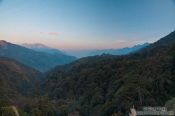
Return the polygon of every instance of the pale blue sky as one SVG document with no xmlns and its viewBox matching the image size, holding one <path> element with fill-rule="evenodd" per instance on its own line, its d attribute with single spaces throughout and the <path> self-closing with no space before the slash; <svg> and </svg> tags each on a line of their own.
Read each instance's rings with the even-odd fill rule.
<svg viewBox="0 0 175 116">
<path fill-rule="evenodd" d="M 115 48 L 119 48 L 133 45 L 138 43 L 151 42 L 158 40 L 161 37 L 167 34 L 175 29 L 175 5 L 172 0 L 3 0 L 0 4 L 0 38 L 8 41 L 20 44 L 23 43 L 41 43 L 64 50 L 73 49 L 94 49 Z"/>
</svg>

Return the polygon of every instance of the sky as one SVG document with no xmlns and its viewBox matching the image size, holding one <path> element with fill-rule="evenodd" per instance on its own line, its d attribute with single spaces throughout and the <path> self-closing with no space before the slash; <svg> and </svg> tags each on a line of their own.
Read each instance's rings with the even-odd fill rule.
<svg viewBox="0 0 175 116">
<path fill-rule="evenodd" d="M 19 44 L 26 43 L 41 43 L 51 47 L 57 48 L 63 50 L 77 50 L 100 49 L 119 48 L 132 46 L 136 44 L 140 44 L 146 42 L 152 42 L 156 41 L 162 37 L 175 30 L 175 0 L 0 0 L 0 39 Z"/>
</svg>

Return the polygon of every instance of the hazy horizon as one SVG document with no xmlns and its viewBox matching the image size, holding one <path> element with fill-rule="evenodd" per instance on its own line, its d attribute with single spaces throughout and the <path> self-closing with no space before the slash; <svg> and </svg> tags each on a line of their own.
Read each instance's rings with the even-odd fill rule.
<svg viewBox="0 0 175 116">
<path fill-rule="evenodd" d="M 173 31 L 175 26 L 175 14 L 174 16 L 175 7 L 174 0 L 116 0 L 66 0 L 32 0 L 28 1 L 18 0 L 0 0 L 0 26 L 0 39 L 8 41 L 17 44 L 29 43 L 30 44 L 40 43 L 48 46 L 54 48 L 60 49 L 65 51 L 70 50 L 78 50 L 101 49 L 114 49 L 133 46 L 137 44 L 142 44 L 146 42 L 152 42 L 156 41 L 162 37 Z"/>
</svg>

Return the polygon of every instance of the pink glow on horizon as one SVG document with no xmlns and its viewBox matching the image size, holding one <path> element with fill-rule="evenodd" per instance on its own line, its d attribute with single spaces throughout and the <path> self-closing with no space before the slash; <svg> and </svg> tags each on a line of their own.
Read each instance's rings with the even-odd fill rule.
<svg viewBox="0 0 175 116">
<path fill-rule="evenodd" d="M 45 35 L 58 36 L 60 34 L 57 32 L 50 32 L 46 33 L 44 32 L 40 32 L 40 34 Z"/>
<path fill-rule="evenodd" d="M 83 50 L 100 49 L 116 49 L 126 47 L 130 47 L 137 44 L 145 43 L 145 41 L 141 41 L 137 40 L 130 41 L 125 39 L 115 39 L 117 40 L 110 42 L 112 41 L 107 40 L 103 41 L 95 41 L 95 42 L 91 40 L 85 39 L 87 40 L 77 40 L 75 39 L 71 40 L 67 40 L 61 37 L 59 38 L 56 36 L 46 36 L 44 35 L 48 33 L 40 32 L 42 35 L 40 36 L 38 35 L 37 34 L 35 38 L 34 35 L 32 35 L 28 37 L 24 35 L 24 36 L 21 35 L 20 37 L 17 33 L 17 35 L 12 35 L 0 34 L 1 40 L 4 40 L 15 44 L 19 44 L 20 45 L 25 43 L 32 44 L 40 43 L 50 47 L 55 48 L 62 50 Z M 57 33 L 53 32 L 55 33 L 49 33 L 55 35 L 59 34 Z"/>
<path fill-rule="evenodd" d="M 123 42 L 125 43 L 121 42 L 122 43 L 118 42 L 108 43 L 104 44 L 106 43 L 97 43 L 99 44 L 95 43 L 97 44 L 90 43 L 86 44 L 87 43 L 75 43 L 63 42 L 65 43 L 61 42 L 46 42 L 30 41 L 20 41 L 22 40 L 18 38 L 18 39 L 9 40 L 5 40 L 5 41 L 9 41 L 8 42 L 20 45 L 25 43 L 32 44 L 40 43 L 50 47 L 53 48 L 59 49 L 62 50 L 90 50 L 94 49 L 98 50 L 103 49 L 117 49 L 126 47 L 130 47 L 137 44 L 143 43 L 145 42 L 135 42 L 137 41 L 131 42 Z"/>
</svg>

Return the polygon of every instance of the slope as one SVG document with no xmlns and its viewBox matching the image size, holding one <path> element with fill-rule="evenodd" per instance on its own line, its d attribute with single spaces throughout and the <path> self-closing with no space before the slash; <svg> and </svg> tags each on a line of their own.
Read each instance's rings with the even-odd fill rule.
<svg viewBox="0 0 175 116">
<path fill-rule="evenodd" d="M 58 67 L 51 71 L 44 85 L 43 85 L 49 94 L 50 98 L 51 98 L 57 101 L 61 100 L 64 101 L 64 108 L 66 104 L 67 113 L 78 111 L 81 115 L 86 116 L 110 116 L 114 113 L 117 113 L 119 115 L 123 115 L 128 114 L 130 108 L 134 105 L 138 110 L 144 106 L 164 106 L 167 100 L 172 99 L 175 95 L 175 42 L 175 32 L 170 33 L 170 34 L 140 51 L 129 55 L 120 56 L 106 55 L 83 58 L 72 63 L 64 66 Z"/>
<path fill-rule="evenodd" d="M 17 45 L 1 40 L 0 43 L 0 56 L 2 57 L 6 57 L 14 59 L 26 65 L 41 71 L 43 72 L 47 71 L 57 65 L 61 65 L 66 64 L 70 62 L 71 62 L 77 58 L 74 57 L 65 55 L 57 54 L 50 54 L 42 52 L 38 52 L 21 46 Z"/>
</svg>

